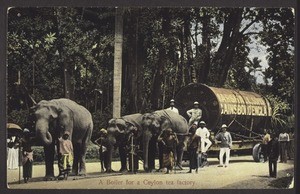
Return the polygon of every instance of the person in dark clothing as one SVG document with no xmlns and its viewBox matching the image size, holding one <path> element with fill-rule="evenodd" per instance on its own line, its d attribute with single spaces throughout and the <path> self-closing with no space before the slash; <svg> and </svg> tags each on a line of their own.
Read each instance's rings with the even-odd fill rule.
<svg viewBox="0 0 300 194">
<path fill-rule="evenodd" d="M 20 144 L 22 148 L 22 156 L 23 174 L 24 182 L 27 183 L 32 176 L 33 157 L 33 151 L 31 148 L 33 144 L 33 138 L 30 137 L 30 132 L 29 130 L 25 128 L 24 130 L 23 137 L 20 141 Z"/>
<path fill-rule="evenodd" d="M 158 142 L 162 142 L 163 146 L 163 167 L 166 168 L 167 168 L 167 170 L 166 174 L 173 170 L 174 165 L 174 161 L 178 160 L 177 159 L 176 152 L 176 147 L 178 143 L 178 140 L 176 134 L 174 133 L 173 132 L 171 128 L 167 128 L 169 129 L 165 129 L 158 137 Z"/>
<path fill-rule="evenodd" d="M 285 129 L 283 129 L 281 133 L 280 132 L 278 140 L 279 142 L 280 148 L 279 152 L 280 150 L 280 163 L 287 163 L 287 150 L 288 152 L 287 147 L 288 143 L 290 140 L 289 135 Z"/>
<path fill-rule="evenodd" d="M 101 172 L 103 172 L 107 169 L 108 163 L 108 153 L 107 149 L 104 144 L 105 144 L 105 140 L 107 139 L 107 130 L 103 128 L 101 129 L 100 130 L 100 137 L 93 142 L 99 146 L 99 155 L 101 170 Z"/>
<path fill-rule="evenodd" d="M 264 129 L 264 135 L 262 141 L 261 147 L 264 158 L 264 162 L 267 162 L 267 147 L 268 143 L 270 140 L 270 135 L 268 129 Z"/>
<path fill-rule="evenodd" d="M 290 160 L 294 158 L 294 150 L 295 152 L 294 147 L 294 130 L 295 129 L 291 128 L 289 130 L 289 140 L 287 144 L 287 152 L 288 160 Z"/>
<path fill-rule="evenodd" d="M 138 131 L 137 127 L 136 127 L 132 125 L 130 131 L 127 143 L 128 157 L 129 170 L 130 172 L 137 173 L 138 169 L 138 154 L 139 146 Z"/>
<path fill-rule="evenodd" d="M 277 176 L 277 162 L 279 155 L 279 144 L 278 139 L 273 132 L 271 135 L 271 139 L 268 143 L 267 146 L 267 150 L 269 161 L 269 176 L 272 177 L 276 178 Z"/>
<path fill-rule="evenodd" d="M 191 128 L 189 132 L 189 137 L 187 145 L 188 145 L 189 160 L 189 169 L 188 173 L 192 173 L 192 171 L 194 168 L 197 174 L 198 171 L 198 166 L 199 168 L 198 159 L 198 151 L 200 143 L 200 138 L 201 137 L 195 134 L 196 130 L 196 128 Z"/>
</svg>

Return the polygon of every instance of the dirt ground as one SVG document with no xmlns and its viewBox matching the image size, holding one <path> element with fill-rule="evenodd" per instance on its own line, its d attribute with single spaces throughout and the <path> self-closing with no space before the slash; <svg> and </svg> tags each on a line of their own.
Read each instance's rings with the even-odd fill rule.
<svg viewBox="0 0 300 194">
<path fill-rule="evenodd" d="M 268 163 L 255 163 L 251 156 L 232 156 L 229 167 L 217 167 L 219 161 L 215 158 L 209 158 L 209 167 L 200 168 L 198 174 L 194 172 L 191 174 L 187 173 L 188 169 L 187 163 L 184 166 L 184 170 L 178 170 L 174 171 L 170 174 L 165 174 L 161 172 L 146 173 L 141 170 L 137 174 L 125 173 L 122 174 L 117 172 L 108 174 L 100 172 L 100 163 L 87 163 L 87 171 L 88 173 L 86 177 L 69 177 L 68 180 L 56 181 L 43 181 L 44 172 L 45 168 L 44 165 L 33 165 L 33 178 L 26 185 L 22 179 L 19 185 L 19 170 L 8 170 L 7 180 L 8 182 L 8 188 L 15 189 L 220 189 L 224 188 L 229 189 L 258 189 L 281 188 L 288 188 L 292 180 L 294 169 L 294 161 L 291 160 L 286 163 L 278 163 L 278 173 L 277 178 L 268 178 Z M 120 169 L 120 162 L 113 162 L 112 167 L 115 171 Z M 57 166 L 55 164 L 55 172 L 58 173 Z M 142 163 L 139 168 L 142 169 Z"/>
</svg>

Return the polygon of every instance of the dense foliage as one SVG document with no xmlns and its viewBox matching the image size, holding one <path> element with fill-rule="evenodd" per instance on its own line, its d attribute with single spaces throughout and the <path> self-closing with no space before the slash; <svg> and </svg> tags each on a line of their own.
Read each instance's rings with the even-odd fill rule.
<svg viewBox="0 0 300 194">
<path fill-rule="evenodd" d="M 123 16 L 123 33 L 122 106 L 122 114 L 136 113 L 159 109 L 167 106 L 170 99 L 174 97 L 180 88 L 192 82 L 199 82 L 214 86 L 236 88 L 243 90 L 251 90 L 267 95 L 273 95 L 274 99 L 288 104 L 288 109 L 293 110 L 294 84 L 294 30 L 295 24 L 293 10 L 288 8 L 271 9 L 251 8 L 125 8 Z M 28 115 L 29 100 L 23 96 L 26 89 L 37 102 L 43 99 L 50 99 L 64 97 L 70 98 L 87 107 L 94 114 L 95 129 L 106 126 L 106 122 L 112 115 L 112 104 L 114 41 L 114 24 L 115 8 L 63 8 L 13 8 L 8 11 L 8 31 L 7 35 L 8 43 L 7 57 L 8 65 L 8 119 L 24 126 L 27 121 L 18 117 Z M 264 48 L 267 59 L 267 67 L 262 68 L 261 56 L 254 56 L 250 54 L 254 50 L 259 54 Z M 18 72 L 20 72 L 20 81 L 26 88 L 22 90 L 17 90 Z M 257 71 L 262 74 L 265 82 L 258 83 L 256 79 Z M 284 110 L 285 115 L 293 112 Z"/>
</svg>

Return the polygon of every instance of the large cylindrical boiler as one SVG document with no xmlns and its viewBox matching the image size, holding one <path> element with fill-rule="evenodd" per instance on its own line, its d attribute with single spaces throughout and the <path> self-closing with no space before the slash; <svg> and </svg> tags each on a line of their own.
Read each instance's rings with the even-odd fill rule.
<svg viewBox="0 0 300 194">
<path fill-rule="evenodd" d="M 263 128 L 268 128 L 270 124 L 270 120 L 272 113 L 272 109 L 269 102 L 266 98 L 259 94 L 252 92 L 221 88 L 212 87 L 202 84 L 190 84 L 182 88 L 175 96 L 176 107 L 180 110 L 178 112 L 188 120 L 189 119 L 186 111 L 192 108 L 195 101 L 198 101 L 203 114 L 202 119 L 200 119 L 207 123 L 207 127 L 214 132 L 217 132 L 222 124 L 226 124 L 229 125 L 229 130 L 235 134 L 235 139 L 242 139 L 242 137 L 252 137 L 263 131 Z"/>
</svg>

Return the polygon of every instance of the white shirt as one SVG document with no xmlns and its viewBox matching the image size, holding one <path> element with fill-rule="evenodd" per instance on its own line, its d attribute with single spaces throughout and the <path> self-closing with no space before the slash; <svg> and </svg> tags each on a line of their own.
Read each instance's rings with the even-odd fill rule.
<svg viewBox="0 0 300 194">
<path fill-rule="evenodd" d="M 287 133 L 281 133 L 280 132 L 278 141 L 290 141 L 289 136 Z"/>
<path fill-rule="evenodd" d="M 210 135 L 210 133 L 206 127 L 202 128 L 200 127 L 196 130 L 195 134 L 199 136 L 204 139 L 208 138 Z"/>
<path fill-rule="evenodd" d="M 195 108 L 191 109 L 187 111 L 187 115 L 192 118 L 196 118 L 200 119 L 202 116 L 202 110 L 199 108 Z"/>
<path fill-rule="evenodd" d="M 170 110 L 178 114 L 179 114 L 179 112 L 177 108 L 173 107 L 170 107 L 165 110 Z"/>
</svg>

